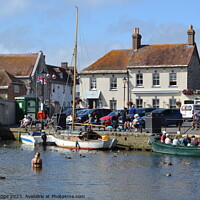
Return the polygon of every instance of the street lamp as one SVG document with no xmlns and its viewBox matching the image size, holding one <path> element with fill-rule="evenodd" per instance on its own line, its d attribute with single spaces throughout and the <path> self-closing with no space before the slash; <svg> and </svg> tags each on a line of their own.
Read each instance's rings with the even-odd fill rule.
<svg viewBox="0 0 200 200">
<path fill-rule="evenodd" d="M 44 114 L 45 110 L 44 99 L 44 86 L 45 82 L 44 84 L 45 80 L 45 78 L 47 73 L 44 69 L 41 71 L 42 79 L 42 102 L 41 106 L 42 116 L 41 127 L 42 131 L 44 128 L 44 124 L 43 120 L 45 115 Z"/>
<path fill-rule="evenodd" d="M 126 77 L 124 77 L 123 80 L 124 88 L 123 86 L 124 90 L 124 108 L 125 106 L 125 91 L 126 85 L 128 81 Z"/>
</svg>

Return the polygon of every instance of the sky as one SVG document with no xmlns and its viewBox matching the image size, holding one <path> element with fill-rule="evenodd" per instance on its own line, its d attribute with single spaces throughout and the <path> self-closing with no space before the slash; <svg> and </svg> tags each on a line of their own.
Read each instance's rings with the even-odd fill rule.
<svg viewBox="0 0 200 200">
<path fill-rule="evenodd" d="M 141 44 L 158 44 L 187 43 L 187 31 L 192 24 L 195 31 L 195 40 L 199 49 L 200 47 L 200 0 L 192 0 L 188 1 L 184 0 L 0 0 L 0 54 L 20 54 L 35 53 L 42 51 L 45 56 L 46 63 L 50 65 L 60 66 L 62 62 L 68 62 L 69 66 L 73 66 L 73 53 L 75 44 L 76 10 L 78 6 L 78 45 L 77 66 L 78 72 L 87 67 L 109 52 L 114 49 L 128 49 L 132 48 L 132 35 L 135 28 L 139 28 L 142 37 Z"/>
</svg>

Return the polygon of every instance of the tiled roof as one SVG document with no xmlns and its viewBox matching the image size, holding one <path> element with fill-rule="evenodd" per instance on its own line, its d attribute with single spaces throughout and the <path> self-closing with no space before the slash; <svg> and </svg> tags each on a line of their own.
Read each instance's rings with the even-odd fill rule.
<svg viewBox="0 0 200 200">
<path fill-rule="evenodd" d="M 6 71 L 4 70 L 0 70 L 0 85 L 3 86 L 9 86 L 11 82 L 19 83 L 22 84 L 23 82 L 16 78 L 12 75 Z"/>
<path fill-rule="evenodd" d="M 91 65 L 83 70 L 81 71 L 85 71 L 102 70 L 125 70 L 129 62 L 131 57 L 132 51 L 131 49 L 126 49 L 124 50 L 113 50 L 107 54 L 103 57 L 101 58 Z"/>
<path fill-rule="evenodd" d="M 5 70 L 11 74 L 15 76 L 29 76 L 31 73 L 35 64 L 38 54 L 36 53 L 32 53 L 34 54 L 0 54 L 0 71 L 1 69 Z"/>
<path fill-rule="evenodd" d="M 108 53 L 104 56 L 88 67 L 82 70 L 82 72 L 88 71 L 105 70 L 126 70 L 127 66 L 149 66 L 162 65 L 166 66 L 171 65 L 188 65 L 195 48 L 195 45 L 191 46 L 190 47 L 187 43 L 185 44 L 171 44 L 149 45 L 144 45 L 140 47 L 137 51 L 133 51 L 132 49 L 118 50 L 114 50 Z"/>
<path fill-rule="evenodd" d="M 166 66 L 171 65 L 189 65 L 190 60 L 192 55 L 194 51 L 195 46 L 190 46 L 187 44 L 161 44 L 159 45 L 151 45 L 143 46 L 138 49 L 138 51 L 134 51 L 130 61 L 129 66 L 145 66 L 164 65 Z"/>
</svg>

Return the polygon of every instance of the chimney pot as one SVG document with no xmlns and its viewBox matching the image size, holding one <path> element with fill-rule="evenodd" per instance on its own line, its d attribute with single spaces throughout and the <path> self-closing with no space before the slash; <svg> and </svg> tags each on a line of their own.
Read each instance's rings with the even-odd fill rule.
<svg viewBox="0 0 200 200">
<path fill-rule="evenodd" d="M 139 28 L 134 28 L 134 34 L 132 36 L 132 42 L 133 50 L 136 50 L 134 51 L 138 50 L 141 45 L 141 39 L 142 37 L 139 33 Z"/>
<path fill-rule="evenodd" d="M 61 66 L 62 68 L 66 68 L 67 70 L 68 66 L 68 62 L 61 62 Z"/>
</svg>

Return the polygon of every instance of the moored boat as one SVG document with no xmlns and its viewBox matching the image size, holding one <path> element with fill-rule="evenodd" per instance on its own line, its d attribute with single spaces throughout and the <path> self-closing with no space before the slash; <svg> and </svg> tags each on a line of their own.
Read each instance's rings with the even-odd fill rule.
<svg viewBox="0 0 200 200">
<path fill-rule="evenodd" d="M 75 149 L 92 150 L 106 150 L 111 149 L 115 147 L 117 143 L 117 140 L 115 139 L 111 139 L 106 135 L 101 136 L 95 132 L 91 131 L 87 131 L 89 132 L 81 132 L 78 134 L 64 134 L 58 135 L 57 133 L 54 137 L 55 144 L 59 147 L 71 149 Z"/>
<path fill-rule="evenodd" d="M 25 134 L 21 134 L 20 138 L 21 136 L 21 139 L 22 143 L 32 145 L 42 145 L 43 143 L 42 135 L 41 132 L 38 132 L 33 131 L 29 132 Z M 48 145 L 55 145 L 54 138 L 52 135 L 47 135 L 47 138 L 45 144 Z"/>
<path fill-rule="evenodd" d="M 158 136 L 151 136 L 150 139 L 150 143 L 152 146 L 152 151 L 160 153 L 176 155 L 187 156 L 200 156 L 200 146 L 184 146 L 180 145 L 174 146 L 171 144 L 167 144 L 160 142 L 156 137 Z"/>
</svg>

